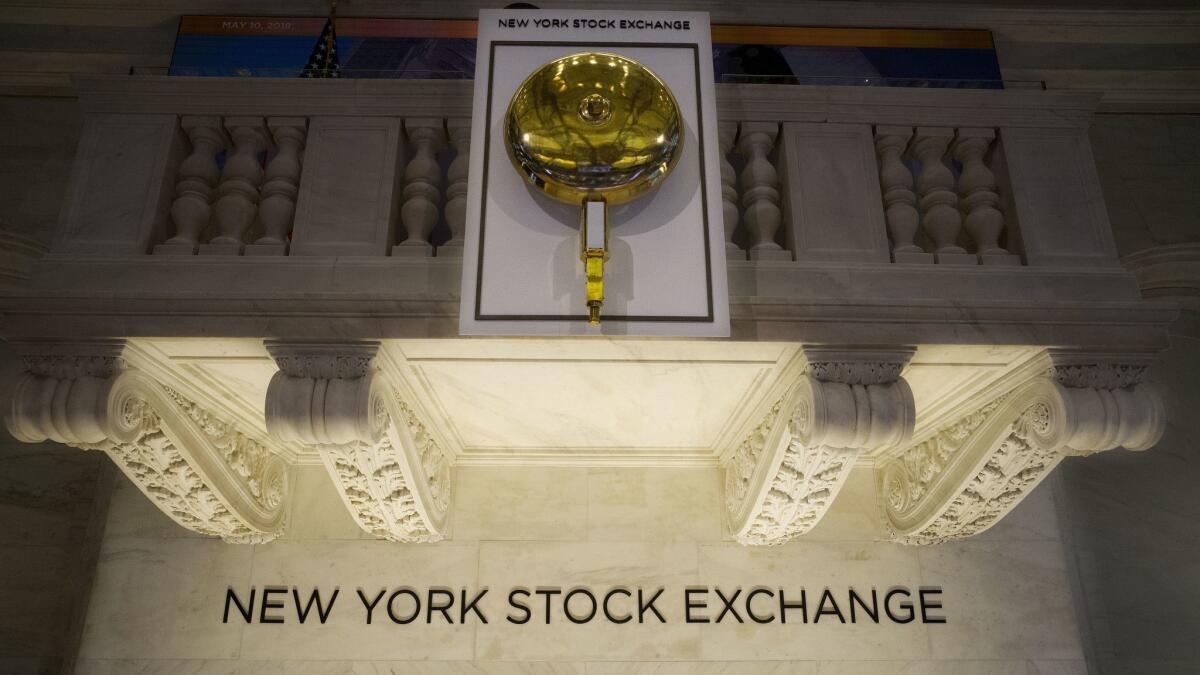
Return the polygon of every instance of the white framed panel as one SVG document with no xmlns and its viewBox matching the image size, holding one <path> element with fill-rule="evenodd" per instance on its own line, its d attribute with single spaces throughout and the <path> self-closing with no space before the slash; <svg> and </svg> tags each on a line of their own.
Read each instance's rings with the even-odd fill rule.
<svg viewBox="0 0 1200 675">
<path fill-rule="evenodd" d="M 710 40 L 706 13 L 638 13 L 641 29 L 632 23 L 622 27 L 618 13 L 586 12 L 485 11 L 481 12 L 472 135 L 471 180 L 468 197 L 460 330 L 463 334 L 498 335 L 645 335 L 728 336 L 729 328 Z M 645 64 L 668 85 L 680 106 L 685 132 L 680 159 L 669 177 L 649 195 L 610 209 L 609 260 L 605 266 L 605 300 L 600 326 L 588 326 L 579 238 L 580 208 L 557 202 L 527 185 L 511 164 L 505 151 L 502 124 L 509 101 L 527 76 L 548 61 L 583 50 L 615 53 Z"/>
</svg>

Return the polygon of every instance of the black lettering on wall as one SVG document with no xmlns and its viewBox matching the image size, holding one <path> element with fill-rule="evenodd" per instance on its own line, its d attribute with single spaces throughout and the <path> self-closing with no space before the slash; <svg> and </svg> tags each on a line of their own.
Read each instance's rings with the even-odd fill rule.
<svg viewBox="0 0 1200 675">
<path fill-rule="evenodd" d="M 723 609 L 718 614 L 715 620 L 715 624 L 721 622 L 726 613 L 731 613 L 738 623 L 744 623 L 743 619 L 737 612 L 734 606 L 734 603 L 741 593 L 741 587 L 737 588 L 731 596 L 727 598 L 718 587 L 714 587 L 714 591 L 723 605 Z"/>
<path fill-rule="evenodd" d="M 394 623 L 401 624 L 407 624 L 412 622 L 420 615 L 421 609 L 421 599 L 413 589 L 405 587 L 394 591 L 389 597 L 387 604 L 387 612 L 390 618 Z M 395 602 L 400 595 L 405 595 L 411 598 L 414 605 L 411 614 L 401 617 L 397 615 L 395 607 Z"/>
<path fill-rule="evenodd" d="M 872 588 L 870 597 L 872 603 L 868 606 L 859 594 L 852 588 L 849 590 L 850 598 L 850 609 L 851 623 L 856 623 L 856 604 L 862 607 L 864 612 L 872 619 L 874 623 L 879 623 L 879 616 L 878 595 L 876 589 Z"/>
<path fill-rule="evenodd" d="M 887 615 L 893 622 L 904 624 L 912 622 L 915 618 L 915 614 L 913 604 L 906 598 L 911 598 L 911 593 L 906 587 L 894 587 L 888 591 L 884 599 L 884 608 Z M 907 599 L 901 602 L 897 606 L 902 612 L 899 616 L 894 612 L 892 599 L 897 596 L 902 596 Z"/>
<path fill-rule="evenodd" d="M 706 600 L 701 600 L 697 602 L 693 602 L 692 595 L 706 595 L 709 590 L 705 587 L 698 587 L 694 588 L 687 588 L 684 593 L 685 597 L 685 623 L 710 623 L 710 618 L 697 614 L 694 618 L 691 610 L 704 610 L 708 607 Z"/>
<path fill-rule="evenodd" d="M 822 615 L 836 615 L 841 623 L 846 623 L 845 619 L 830 589 L 827 588 L 823 591 L 813 623 L 817 625 Z"/>
<path fill-rule="evenodd" d="M 584 587 L 580 587 L 570 590 L 564 597 L 563 606 L 564 612 L 569 620 L 573 623 L 578 624 L 582 624 L 590 622 L 596 615 L 598 608 L 598 604 L 596 598 L 588 588 Z M 571 599 L 581 594 L 589 599 L 590 609 L 582 618 L 574 614 L 571 610 Z"/>
<path fill-rule="evenodd" d="M 252 623 L 253 611 L 256 591 L 255 587 L 251 587 L 247 605 L 243 605 L 232 587 L 228 587 L 225 602 L 223 619 L 223 623 L 228 623 L 230 606 L 231 599 L 238 612 L 242 615 L 246 623 Z"/>
<path fill-rule="evenodd" d="M 440 612 L 448 624 L 454 624 L 453 620 L 449 613 L 449 609 L 454 605 L 455 598 L 453 592 L 445 588 L 431 588 L 428 592 L 428 597 L 426 617 L 426 624 L 432 623 L 432 616 L 435 611 Z M 435 597 L 445 598 L 445 602 L 435 602 Z"/>
<path fill-rule="evenodd" d="M 368 625 L 372 623 L 372 616 L 374 608 L 380 601 L 386 592 L 386 589 L 381 589 L 375 599 L 369 603 L 361 588 L 360 588 L 355 591 L 365 607 L 367 614 L 366 622 Z"/>
<path fill-rule="evenodd" d="M 943 607 L 940 600 L 927 600 L 927 595 L 941 595 L 942 591 L 941 587 L 921 587 L 918 592 L 921 616 L 923 623 L 947 623 L 946 616 L 930 616 L 927 610 L 936 609 L 942 609 Z"/>
<path fill-rule="evenodd" d="M 651 598 L 647 601 L 643 602 L 643 593 L 642 589 L 638 589 L 639 616 L 638 623 L 644 623 L 644 618 L 647 611 L 653 612 L 661 623 L 667 623 L 665 618 L 654 605 L 657 600 L 663 593 L 665 588 L 660 586 Z"/>
<path fill-rule="evenodd" d="M 632 594 L 629 589 L 622 587 L 616 587 L 609 590 L 604 597 L 603 604 L 603 612 L 605 616 L 610 622 L 620 624 L 626 623 L 632 620 L 632 613 L 628 612 L 622 616 L 615 616 L 610 609 L 609 602 L 614 595 L 621 594 L 628 598 L 632 598 Z"/>
<path fill-rule="evenodd" d="M 335 587 L 331 596 L 327 607 L 322 606 L 318 588 L 314 588 L 308 600 L 302 610 L 298 588 L 293 586 L 292 591 L 295 607 L 299 623 L 304 624 L 315 602 L 320 624 L 325 624 L 330 613 L 337 598 L 340 589 Z"/>
<path fill-rule="evenodd" d="M 551 622 L 551 597 L 561 593 L 561 589 L 552 587 L 548 588 L 537 588 L 534 593 L 545 596 L 545 623 L 548 624 Z"/>
<path fill-rule="evenodd" d="M 483 597 L 487 594 L 488 589 L 484 588 L 473 597 L 469 603 L 467 601 L 467 591 L 464 587 L 461 591 L 462 599 L 460 606 L 460 623 L 466 623 L 466 617 L 468 612 L 474 612 L 479 619 L 483 624 L 487 624 L 488 620 L 479 608 L 478 604 Z"/>
<path fill-rule="evenodd" d="M 509 622 L 515 624 L 526 624 L 531 618 L 532 614 L 528 606 L 522 602 L 518 602 L 517 596 L 522 595 L 527 599 L 531 596 L 530 592 L 525 589 L 517 588 L 510 591 L 508 597 L 509 605 L 515 609 L 522 611 L 524 614 L 524 618 L 516 618 L 510 613 L 505 617 Z"/>
<path fill-rule="evenodd" d="M 780 615 L 780 623 L 786 623 L 787 619 L 787 610 L 792 609 L 799 609 L 802 617 L 802 623 L 807 623 L 806 592 L 803 588 L 800 591 L 800 600 L 797 602 L 787 602 L 785 592 L 782 588 L 779 591 Z"/>
<path fill-rule="evenodd" d="M 759 595 L 773 596 L 774 594 L 770 589 L 761 587 L 756 587 L 749 592 L 746 597 L 745 606 L 747 615 L 755 622 L 761 624 L 772 623 L 775 619 L 774 614 L 769 614 L 764 617 L 756 613 L 753 607 L 752 603 L 755 597 Z"/>
<path fill-rule="evenodd" d="M 272 594 L 285 594 L 289 591 L 287 587 L 271 586 L 266 586 L 264 590 L 260 607 L 259 623 L 264 623 L 283 624 L 285 621 L 283 616 L 267 616 L 268 609 L 282 609 L 284 605 L 283 599 L 276 602 L 271 600 Z"/>
</svg>

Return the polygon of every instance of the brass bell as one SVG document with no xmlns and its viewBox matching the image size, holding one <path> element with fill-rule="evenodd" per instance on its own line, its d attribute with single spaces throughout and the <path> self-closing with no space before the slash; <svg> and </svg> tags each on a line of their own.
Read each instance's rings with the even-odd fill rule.
<svg viewBox="0 0 1200 675">
<path fill-rule="evenodd" d="M 679 107 L 667 85 L 645 66 L 627 57 L 601 52 L 585 52 L 562 57 L 540 67 L 523 82 L 510 101 L 504 120 L 505 145 L 512 164 L 526 181 L 552 198 L 581 207 L 581 258 L 585 264 L 588 323 L 598 324 L 603 299 L 603 266 L 608 257 L 607 206 L 627 202 L 651 191 L 667 177 L 682 153 L 683 125 Z"/>
</svg>

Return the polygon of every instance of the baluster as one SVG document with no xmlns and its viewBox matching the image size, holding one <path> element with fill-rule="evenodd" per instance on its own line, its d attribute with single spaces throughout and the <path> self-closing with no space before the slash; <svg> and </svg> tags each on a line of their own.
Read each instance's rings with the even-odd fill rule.
<svg viewBox="0 0 1200 675">
<path fill-rule="evenodd" d="M 234 152 L 227 157 L 217 191 L 219 197 L 214 208 L 219 234 L 211 240 L 208 246 L 201 249 L 201 253 L 232 254 L 241 253 L 245 233 L 256 218 L 259 199 L 259 188 L 262 182 L 263 171 L 258 154 L 268 148 L 269 140 L 260 117 L 234 117 L 225 119 L 225 125 L 233 139 Z"/>
<path fill-rule="evenodd" d="M 1008 251 L 999 245 L 999 239 L 1004 227 L 1004 217 L 999 209 L 1000 199 L 994 174 L 983 160 L 996 135 L 993 129 L 965 129 L 958 129 L 952 151 L 953 155 L 963 166 L 957 189 L 964 217 L 964 227 L 974 242 L 981 262 L 997 262 L 1008 257 Z"/>
<path fill-rule="evenodd" d="M 192 255 L 196 253 L 200 234 L 210 221 L 214 191 L 220 174 L 216 159 L 218 154 L 228 146 L 228 138 L 218 117 L 184 116 L 180 122 L 181 127 L 187 134 L 191 143 L 191 153 L 180 163 L 175 192 L 176 196 L 170 211 L 175 230 L 174 236 L 154 248 L 154 254 Z"/>
<path fill-rule="evenodd" d="M 264 173 L 259 210 L 259 219 L 263 226 L 263 235 L 245 250 L 245 255 L 283 255 L 287 252 L 288 237 L 292 229 L 302 165 L 301 155 L 306 137 L 306 118 L 276 118 L 266 120 L 278 150 L 268 163 Z"/>
<path fill-rule="evenodd" d="M 407 238 L 392 250 L 393 255 L 418 256 L 431 256 L 434 250 L 429 240 L 431 232 L 438 221 L 441 196 L 442 174 L 435 154 L 446 143 L 442 119 L 415 119 L 405 121 L 404 127 L 409 140 L 415 147 L 415 152 L 404 173 L 405 184 L 402 195 L 401 221 L 407 233 Z"/>
<path fill-rule="evenodd" d="M 742 193 L 741 201 L 744 213 L 744 220 L 752 242 L 748 254 L 750 259 L 791 260 L 791 254 L 774 241 L 781 222 L 779 182 L 776 170 L 768 158 L 778 134 L 778 125 L 772 123 L 748 122 L 741 124 L 737 149 L 748 160 L 741 173 Z"/>
<path fill-rule="evenodd" d="M 936 262 L 946 264 L 976 264 L 975 256 L 968 256 L 963 248 L 955 244 L 963 223 L 958 208 L 958 198 L 954 190 L 954 175 L 942 160 L 953 134 L 953 130 L 942 128 L 918 128 L 912 150 L 922 167 L 916 179 L 916 185 L 922 217 L 922 226 L 934 243 Z"/>
<path fill-rule="evenodd" d="M 448 186 L 446 190 L 447 201 L 445 207 L 445 216 L 452 237 L 439 247 L 437 253 L 439 257 L 461 257 L 465 225 L 470 157 L 470 119 L 453 119 L 447 121 L 447 129 L 450 142 L 455 149 L 456 154 L 447 171 Z"/>
<path fill-rule="evenodd" d="M 933 257 L 914 244 L 914 238 L 919 225 L 919 217 L 912 173 L 900 159 L 912 135 L 912 129 L 908 127 L 892 127 L 880 126 L 875 129 L 875 144 L 879 163 L 880 179 L 887 226 L 892 245 L 893 261 L 910 263 L 917 262 L 933 263 Z"/>
<path fill-rule="evenodd" d="M 722 200 L 726 253 L 727 259 L 745 260 L 746 254 L 732 241 L 740 220 L 737 202 L 736 172 L 728 157 L 729 153 L 733 151 L 734 141 L 737 134 L 737 125 L 733 123 L 720 123 L 718 127 Z"/>
</svg>

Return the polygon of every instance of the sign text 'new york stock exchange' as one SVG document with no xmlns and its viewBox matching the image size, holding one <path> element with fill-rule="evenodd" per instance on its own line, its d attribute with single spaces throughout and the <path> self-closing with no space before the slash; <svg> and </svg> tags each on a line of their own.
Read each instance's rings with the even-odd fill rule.
<svg viewBox="0 0 1200 675">
<path fill-rule="evenodd" d="M 817 624 L 946 623 L 941 588 L 896 586 L 886 589 L 787 589 L 762 586 L 727 588 L 712 586 L 690 586 L 668 592 L 667 587 L 646 588 L 623 586 L 595 589 L 585 586 L 566 588 L 556 586 L 514 587 L 505 594 L 493 593 L 490 588 L 404 587 L 373 589 L 358 588 L 345 594 L 339 586 L 325 591 L 315 587 L 303 591 L 297 586 L 270 585 L 242 590 L 228 588 L 224 600 L 222 623 L 238 622 L 267 624 L 324 623 L 336 615 L 347 615 L 365 624 L 487 624 L 495 620 L 515 624 L 589 623 L 596 622 L 636 625 L 678 622 L 694 623 Z"/>
</svg>

